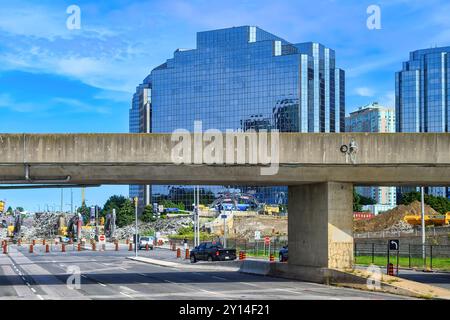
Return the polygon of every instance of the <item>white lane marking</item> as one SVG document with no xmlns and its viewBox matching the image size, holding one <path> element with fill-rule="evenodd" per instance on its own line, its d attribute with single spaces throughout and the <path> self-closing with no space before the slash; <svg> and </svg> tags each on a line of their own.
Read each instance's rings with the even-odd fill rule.
<svg viewBox="0 0 450 320">
<path fill-rule="evenodd" d="M 239 282 L 242 284 L 250 286 L 257 287 L 259 288 L 259 286 L 255 284 L 244 282 Z"/>
<path fill-rule="evenodd" d="M 124 289 L 122 290 L 129 291 L 135 293 L 139 292 L 137 291 L 125 286 L 119 286 L 119 288 Z"/>
<path fill-rule="evenodd" d="M 100 282 L 98 282 L 98 284 L 104 287 L 108 286 L 107 285 Z"/>
<path fill-rule="evenodd" d="M 139 273 L 139 275 L 147 277 L 146 276 L 148 275 L 141 273 Z"/>
<path fill-rule="evenodd" d="M 122 292 L 119 293 L 130 298 L 134 298 L 132 296 L 126 293 Z"/>
<path fill-rule="evenodd" d="M 167 280 L 164 280 L 166 283 L 177 284 L 177 283 Z"/>
<path fill-rule="evenodd" d="M 25 283 L 27 284 L 25 285 L 30 286 L 30 283 L 28 282 Z"/>
<path fill-rule="evenodd" d="M 211 276 L 214 278 L 220 280 L 227 281 L 227 279 L 217 276 Z"/>
<path fill-rule="evenodd" d="M 23 281 L 26 281 L 26 278 L 23 276 L 21 277 Z"/>
<path fill-rule="evenodd" d="M 37 296 L 40 300 L 44 300 L 44 299 L 41 295 L 37 295 Z"/>
<path fill-rule="evenodd" d="M 89 278 L 87 276 L 82 274 L 81 277 L 85 278 Z"/>
<path fill-rule="evenodd" d="M 33 288 L 31 288 L 31 291 L 34 293 L 36 293 L 36 290 Z"/>
</svg>

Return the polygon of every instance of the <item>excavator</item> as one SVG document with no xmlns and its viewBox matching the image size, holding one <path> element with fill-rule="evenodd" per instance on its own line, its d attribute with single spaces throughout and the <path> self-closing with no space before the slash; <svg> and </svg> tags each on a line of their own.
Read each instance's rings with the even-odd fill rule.
<svg viewBox="0 0 450 320">
<path fill-rule="evenodd" d="M 444 215 L 438 215 L 440 214 L 431 215 L 425 215 L 424 217 L 425 225 L 431 225 L 440 226 L 449 225 L 450 223 L 450 212 L 448 212 Z M 403 220 L 411 225 L 421 225 L 421 215 L 405 215 Z"/>
<path fill-rule="evenodd" d="M 20 237 L 20 232 L 22 224 L 22 216 L 20 212 L 16 212 L 14 216 L 14 223 L 11 223 L 7 228 L 7 235 L 13 243 L 16 243 Z"/>
</svg>

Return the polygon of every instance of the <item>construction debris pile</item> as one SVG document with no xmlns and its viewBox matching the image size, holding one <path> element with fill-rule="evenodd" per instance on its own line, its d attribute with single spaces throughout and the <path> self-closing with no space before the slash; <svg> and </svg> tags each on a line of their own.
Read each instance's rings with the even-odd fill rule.
<svg viewBox="0 0 450 320">
<path fill-rule="evenodd" d="M 385 212 L 379 214 L 373 218 L 369 220 L 360 220 L 354 221 L 354 232 L 367 232 L 386 231 L 413 232 L 413 227 L 403 220 L 406 215 L 421 215 L 421 204 L 419 201 L 415 201 L 408 205 L 400 205 L 392 209 Z M 425 214 L 438 214 L 434 209 L 427 205 L 425 205 Z"/>
<path fill-rule="evenodd" d="M 138 224 L 139 234 L 145 234 L 150 231 L 154 230 L 155 232 L 159 232 L 163 235 L 168 235 L 177 234 L 179 229 L 183 227 L 188 227 L 193 225 L 193 221 L 192 218 L 183 216 L 185 217 L 174 217 L 163 219 L 159 219 L 153 222 L 146 223 L 139 221 Z M 120 240 L 132 237 L 135 232 L 135 224 L 130 224 L 132 225 L 125 226 L 121 228 L 117 228 L 114 233 L 113 237 Z"/>
<path fill-rule="evenodd" d="M 46 212 L 42 213 L 36 213 L 30 224 L 28 227 L 26 222 L 22 225 L 21 232 L 23 238 L 28 239 L 40 239 L 47 238 L 45 239 L 53 238 L 55 235 L 56 228 L 59 215 L 55 213 L 49 213 Z"/>
</svg>

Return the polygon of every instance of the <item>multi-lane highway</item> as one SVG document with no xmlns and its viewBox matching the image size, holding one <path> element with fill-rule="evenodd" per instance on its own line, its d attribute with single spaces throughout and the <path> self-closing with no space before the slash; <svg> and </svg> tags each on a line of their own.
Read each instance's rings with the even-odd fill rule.
<svg viewBox="0 0 450 320">
<path fill-rule="evenodd" d="M 217 267 L 211 270 L 211 264 L 205 263 L 192 266 L 186 263 L 173 268 L 133 261 L 126 258 L 134 254 L 123 248 L 119 251 L 88 251 L 76 252 L 68 248 L 68 252 L 53 251 L 45 254 L 42 246 L 36 246 L 33 254 L 28 252 L 28 247 L 9 246 L 9 253 L 0 255 L 0 299 L 65 299 L 222 299 L 268 299 L 272 300 L 291 299 L 403 299 L 403 297 L 386 294 L 369 292 L 296 281 L 238 273 L 230 268 Z M 149 252 L 141 251 L 140 255 L 150 256 L 159 259 L 166 259 L 174 253 L 164 249 L 157 249 Z M 72 286 L 76 285 L 78 269 L 80 273 L 80 289 L 72 288 L 66 284 L 68 279 Z"/>
</svg>

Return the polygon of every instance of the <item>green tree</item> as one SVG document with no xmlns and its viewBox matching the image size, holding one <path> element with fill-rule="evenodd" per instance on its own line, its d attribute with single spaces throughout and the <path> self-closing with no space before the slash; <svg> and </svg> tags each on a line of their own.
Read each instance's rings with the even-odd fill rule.
<svg viewBox="0 0 450 320">
<path fill-rule="evenodd" d="M 81 214 L 84 224 L 85 222 L 86 224 L 90 217 L 90 208 L 87 207 L 85 202 L 83 201 L 82 205 L 77 209 L 77 212 Z"/>
<path fill-rule="evenodd" d="M 12 214 L 13 213 L 13 209 L 10 205 L 7 210 L 7 213 Z"/>
<path fill-rule="evenodd" d="M 118 211 L 116 209 L 116 219 L 117 225 L 118 227 L 122 227 L 130 224 L 133 223 L 135 215 L 135 210 L 133 202 L 129 199 L 125 198 L 125 202 L 121 205 Z"/>
<path fill-rule="evenodd" d="M 373 205 L 377 203 L 373 198 L 363 196 L 358 194 L 360 199 L 360 204 L 363 205 Z"/>
<path fill-rule="evenodd" d="M 101 216 L 106 216 L 107 213 L 111 213 L 115 208 L 116 210 L 116 214 L 122 206 L 128 201 L 130 201 L 131 200 L 126 197 L 121 195 L 113 195 L 106 201 L 101 212 Z"/>
<path fill-rule="evenodd" d="M 441 214 L 445 214 L 446 212 L 450 212 L 450 200 L 444 197 L 430 195 L 424 194 L 424 202 L 435 210 Z M 401 204 L 407 205 L 415 201 L 421 201 L 421 193 L 416 191 L 411 192 L 403 194 L 401 200 Z"/>
<path fill-rule="evenodd" d="M 146 222 L 151 222 L 156 220 L 156 218 L 154 216 L 153 209 L 152 205 L 149 205 L 145 206 L 144 210 L 140 218 L 141 221 Z"/>
<path fill-rule="evenodd" d="M 24 210 L 24 208 L 22 207 L 16 207 L 16 210 L 20 212 L 23 212 Z"/>
<path fill-rule="evenodd" d="M 362 210 L 362 206 L 360 202 L 361 200 L 360 196 L 353 188 L 353 210 L 354 212 L 358 212 Z"/>
</svg>

